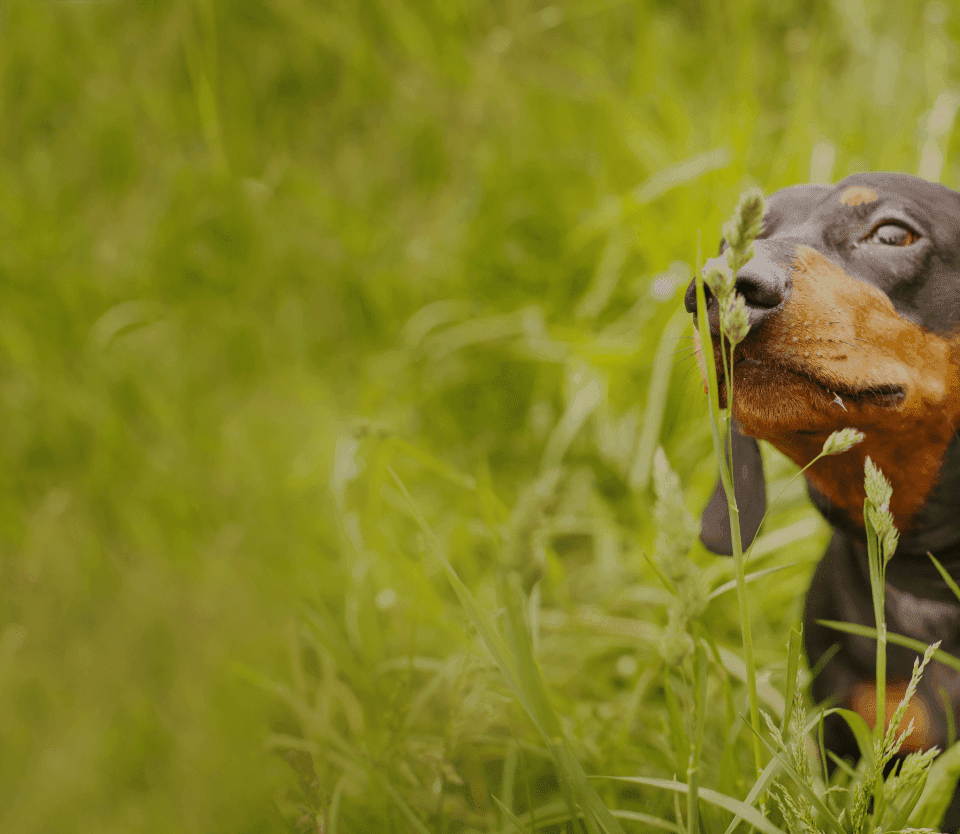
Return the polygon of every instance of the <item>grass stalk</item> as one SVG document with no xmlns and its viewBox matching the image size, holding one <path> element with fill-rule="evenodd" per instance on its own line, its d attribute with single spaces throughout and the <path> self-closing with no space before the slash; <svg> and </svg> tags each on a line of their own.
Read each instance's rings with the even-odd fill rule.
<svg viewBox="0 0 960 834">
<path fill-rule="evenodd" d="M 873 733 L 875 746 L 880 750 L 886 733 L 886 664 L 887 634 L 884 602 L 885 568 L 896 547 L 897 535 L 889 509 L 889 503 L 892 493 L 890 484 L 867 456 L 865 463 L 865 480 L 864 523 L 866 532 L 872 600 L 877 631 L 876 646 L 876 711 Z M 882 769 L 878 769 L 875 779 L 874 797 L 875 805 L 883 807 L 883 778 Z"/>
<path fill-rule="evenodd" d="M 704 732 L 705 728 L 704 724 L 706 707 L 707 661 L 705 649 L 702 644 L 698 644 L 696 649 L 694 687 L 695 691 L 695 716 L 696 724 L 690 744 L 690 752 L 687 775 L 687 781 L 690 789 L 687 795 L 688 803 L 687 814 L 689 831 L 694 834 L 699 831 L 699 775 Z"/>
<path fill-rule="evenodd" d="M 697 328 L 710 407 L 712 436 L 720 467 L 720 477 L 727 499 L 741 630 L 743 643 L 755 762 L 758 776 L 763 771 L 763 755 L 759 733 L 760 721 L 749 598 L 746 592 L 746 566 L 750 552 L 744 553 L 733 479 L 732 422 L 735 382 L 733 372 L 735 348 L 746 336 L 750 327 L 744 299 L 735 292 L 737 272 L 753 257 L 753 241 L 761 229 L 764 206 L 762 195 L 756 192 L 743 195 L 731 220 L 723 227 L 727 245 L 725 266 L 710 266 L 702 276 L 698 265 L 696 282 L 697 302 Z M 717 371 L 706 309 L 706 285 L 710 288 L 718 307 L 721 341 L 720 354 L 727 396 L 727 413 L 720 413 Z M 795 479 L 823 457 L 844 452 L 863 439 L 863 434 L 854 429 L 845 429 L 830 435 L 820 454 L 798 472 Z M 765 511 L 764 518 L 781 495 L 782 491 Z"/>
<path fill-rule="evenodd" d="M 719 461 L 720 477 L 727 499 L 739 608 L 750 711 L 750 722 L 754 729 L 753 738 L 754 757 L 758 776 L 763 771 L 763 756 L 759 738 L 760 721 L 749 600 L 746 591 L 745 564 L 732 471 L 732 453 L 733 353 L 735 345 L 746 336 L 745 312 L 742 299 L 736 305 L 734 288 L 737 269 L 749 259 L 752 242 L 760 228 L 757 216 L 762 220 L 763 198 L 757 194 L 742 197 L 732 221 L 724 228 L 730 245 L 728 259 L 729 271 L 725 274 L 715 270 L 711 273 L 710 287 L 721 310 L 721 346 L 729 345 L 729 360 L 725 350 L 720 350 L 727 393 L 727 414 L 721 416 L 716 366 L 707 314 L 705 283 L 707 279 L 700 268 L 699 257 L 696 278 L 697 308 L 697 325 L 710 409 L 711 429 L 715 451 Z"/>
</svg>

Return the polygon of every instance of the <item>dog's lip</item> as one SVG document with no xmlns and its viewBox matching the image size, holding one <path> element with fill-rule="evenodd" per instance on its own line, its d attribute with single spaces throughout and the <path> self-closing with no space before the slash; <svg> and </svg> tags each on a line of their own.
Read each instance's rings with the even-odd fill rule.
<svg viewBox="0 0 960 834">
<path fill-rule="evenodd" d="M 798 367 L 788 363 L 762 361 L 754 357 L 741 355 L 734 360 L 734 367 L 745 364 L 761 367 L 771 367 L 778 372 L 786 372 L 816 386 L 834 397 L 840 397 L 842 401 L 852 402 L 857 405 L 872 405 L 885 408 L 894 408 L 901 404 L 906 396 L 905 386 L 898 384 L 874 382 L 860 386 L 854 386 L 844 383 L 838 383 L 813 375 L 808 368 Z"/>
</svg>

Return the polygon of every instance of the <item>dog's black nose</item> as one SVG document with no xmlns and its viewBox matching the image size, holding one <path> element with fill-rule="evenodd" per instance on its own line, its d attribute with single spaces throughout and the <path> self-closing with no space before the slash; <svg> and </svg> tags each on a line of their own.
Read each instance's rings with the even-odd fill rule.
<svg viewBox="0 0 960 834">
<path fill-rule="evenodd" d="M 738 272 L 735 285 L 736 292 L 744 297 L 751 330 L 783 305 L 786 299 L 789 288 L 789 282 L 785 270 L 770 259 L 766 253 L 761 250 Z M 705 288 L 707 296 L 707 308 L 711 331 L 714 336 L 719 335 L 719 317 L 715 300 L 709 289 Z M 694 279 L 688 287 L 684 300 L 686 310 L 691 313 L 695 313 L 697 308 L 696 295 L 696 284 Z M 719 257 L 705 264 L 704 271 L 711 267 L 726 268 L 726 258 Z"/>
</svg>

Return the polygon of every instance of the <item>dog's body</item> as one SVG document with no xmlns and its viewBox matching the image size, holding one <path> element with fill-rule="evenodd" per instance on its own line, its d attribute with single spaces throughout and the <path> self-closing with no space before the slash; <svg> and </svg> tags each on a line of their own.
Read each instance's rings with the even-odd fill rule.
<svg viewBox="0 0 960 834">
<path fill-rule="evenodd" d="M 811 668 L 837 645 L 812 684 L 815 698 L 858 711 L 873 724 L 875 641 L 841 633 L 817 624 L 816 620 L 837 620 L 874 626 L 862 515 L 864 459 L 868 454 L 894 486 L 890 508 L 900 533 L 900 543 L 887 569 L 886 610 L 888 630 L 928 643 L 941 639 L 943 651 L 960 656 L 960 605 L 925 554 L 932 552 L 953 576 L 960 576 L 960 270 L 960 193 L 900 174 L 860 174 L 833 186 L 795 186 L 770 197 L 754 257 L 737 275 L 737 292 L 745 297 L 752 330 L 735 352 L 733 410 L 741 433 L 734 436 L 735 475 L 745 540 L 755 535 L 766 503 L 756 438 L 768 440 L 801 466 L 814 459 L 833 430 L 854 426 L 866 434 L 864 441 L 841 455 L 822 459 L 806 473 L 811 498 L 835 531 L 825 556 L 818 566 L 806 601 L 805 640 Z M 916 726 L 903 751 L 945 746 L 960 735 L 960 674 L 934 661 L 926 673 L 911 714 Z M 724 497 L 720 486 L 704 515 L 702 539 L 714 552 L 731 552 Z M 892 645 L 888 652 L 888 691 L 899 700 L 917 653 Z M 840 719 L 827 723 L 828 746 L 841 756 L 857 755 L 853 739 Z M 719 349 L 718 307 L 711 297 L 708 310 L 715 351 Z M 688 311 L 696 309 L 693 283 L 685 296 Z"/>
</svg>

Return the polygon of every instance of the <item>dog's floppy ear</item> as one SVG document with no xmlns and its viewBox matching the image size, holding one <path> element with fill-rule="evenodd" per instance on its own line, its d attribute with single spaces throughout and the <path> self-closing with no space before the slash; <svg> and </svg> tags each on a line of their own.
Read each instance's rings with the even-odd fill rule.
<svg viewBox="0 0 960 834">
<path fill-rule="evenodd" d="M 734 488 L 740 520 L 742 546 L 745 550 L 755 539 L 766 508 L 765 483 L 760 452 L 757 441 L 740 433 L 734 422 L 732 437 Z M 726 495 L 722 482 L 718 481 L 715 491 L 703 512 L 700 539 L 712 553 L 731 556 L 733 551 Z"/>
</svg>

